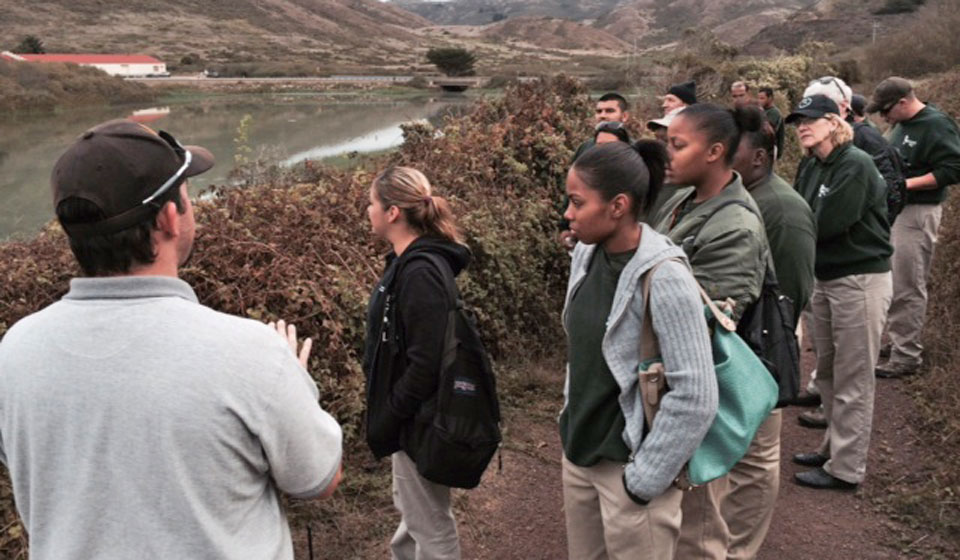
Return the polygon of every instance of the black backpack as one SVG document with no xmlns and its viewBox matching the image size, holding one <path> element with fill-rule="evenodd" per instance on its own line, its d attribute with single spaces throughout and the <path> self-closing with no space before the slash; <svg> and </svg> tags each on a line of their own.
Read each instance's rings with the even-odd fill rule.
<svg viewBox="0 0 960 560">
<path fill-rule="evenodd" d="M 417 436 L 418 444 L 412 456 L 420 475 L 433 482 L 447 486 L 461 488 L 473 488 L 477 486 L 490 461 L 500 446 L 502 439 L 500 428 L 501 417 L 494 373 L 472 316 L 466 308 L 458 290 L 449 264 L 441 256 L 423 251 L 411 256 L 411 260 L 421 258 L 428 260 L 440 271 L 445 283 L 445 292 L 450 301 L 439 383 L 437 394 L 424 404 L 424 412 L 433 416 L 432 423 Z"/>
<path fill-rule="evenodd" d="M 784 407 L 794 402 L 798 395 L 800 387 L 799 345 L 796 336 L 796 313 L 792 299 L 781 294 L 775 272 L 768 262 L 760 295 L 756 301 L 746 308 L 737 324 L 737 332 L 764 364 L 778 384 L 779 392 L 777 407 Z M 742 200 L 730 200 L 718 206 L 704 221 L 704 225 L 715 214 L 729 205 L 740 205 L 762 220 L 755 210 Z"/>
<path fill-rule="evenodd" d="M 893 224 L 897 216 L 906 204 L 907 194 L 905 171 L 902 159 L 898 150 L 892 146 L 879 132 L 864 122 L 853 124 L 855 135 L 855 144 L 871 156 L 877 169 L 883 178 L 887 186 L 886 197 L 889 225 Z"/>
</svg>

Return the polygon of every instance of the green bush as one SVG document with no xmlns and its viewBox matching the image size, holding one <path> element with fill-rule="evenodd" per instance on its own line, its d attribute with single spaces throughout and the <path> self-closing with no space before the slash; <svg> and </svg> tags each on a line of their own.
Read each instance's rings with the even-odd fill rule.
<svg viewBox="0 0 960 560">
<path fill-rule="evenodd" d="M 562 77 L 549 81 L 513 86 L 498 100 L 478 102 L 468 114 L 449 120 L 438 130 L 422 123 L 406 127 L 403 147 L 366 169 L 340 170 L 307 163 L 293 169 L 271 184 L 218 191 L 213 199 L 196 203 L 199 236 L 192 262 L 181 272 L 203 303 L 223 311 L 264 321 L 282 318 L 296 323 L 301 334 L 315 338 L 315 349 L 309 368 L 320 388 L 322 403 L 344 426 L 348 447 L 347 460 L 355 473 L 366 454 L 359 442 L 364 383 L 359 360 L 362 352 L 364 307 L 380 272 L 386 247 L 371 240 L 365 214 L 369 186 L 376 171 L 390 164 L 412 165 L 426 172 L 438 194 L 448 197 L 457 213 L 475 260 L 460 282 L 466 300 L 476 312 L 483 335 L 495 359 L 552 355 L 564 344 L 559 319 L 569 261 L 557 242 L 560 189 L 573 149 L 589 131 L 590 104 L 582 84 Z M 0 244 L 0 335 L 16 320 L 55 301 L 66 291 L 69 278 L 78 273 L 61 230 L 53 224 L 33 240 Z M 8 530 L 0 535 L 0 558 L 23 553 L 24 535 L 13 510 L 8 480 L 0 484 L 0 513 Z"/>
</svg>

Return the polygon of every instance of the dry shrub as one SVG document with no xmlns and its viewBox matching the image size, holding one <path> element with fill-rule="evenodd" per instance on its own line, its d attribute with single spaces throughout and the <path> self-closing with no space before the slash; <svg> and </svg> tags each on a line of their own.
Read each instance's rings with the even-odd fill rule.
<svg viewBox="0 0 960 560">
<path fill-rule="evenodd" d="M 226 312 L 265 321 L 282 318 L 296 323 L 301 334 L 315 338 L 315 350 L 309 368 L 320 388 L 322 403 L 345 427 L 348 469 L 358 473 L 366 454 L 359 445 L 364 382 L 360 365 L 366 300 L 382 269 L 381 256 L 387 248 L 372 241 L 364 210 L 374 171 L 392 163 L 420 167 L 434 183 L 437 193 L 449 197 L 460 218 L 475 260 L 460 282 L 465 297 L 476 312 L 489 348 L 496 358 L 531 358 L 554 353 L 564 342 L 559 326 L 567 263 L 557 241 L 560 190 L 572 152 L 589 130 L 590 105 L 584 88 L 572 79 L 557 79 L 509 88 L 501 100 L 479 102 L 467 116 L 449 119 L 439 130 L 420 124 L 407 127 L 405 144 L 395 153 L 376 161 L 372 169 L 339 170 L 306 163 L 273 182 L 241 189 L 223 190 L 196 205 L 199 234 L 193 261 L 181 272 L 204 304 Z M 0 334 L 20 318 L 60 298 L 77 271 L 61 230 L 53 225 L 33 240 L 0 244 L 0 260 L 4 281 L 0 285 Z M 0 535 L 0 557 L 11 558 L 23 552 L 22 527 L 17 523 L 6 476 L 0 484 L 0 515 L 7 524 Z M 364 492 L 383 489 L 368 481 L 344 487 L 354 509 L 366 499 Z"/>
<path fill-rule="evenodd" d="M 899 488 L 894 503 L 900 513 L 918 525 L 939 533 L 947 540 L 960 546 L 960 425 L 960 349 L 956 342 L 960 339 L 960 191 L 955 187 L 944 207 L 939 240 L 931 273 L 928 314 L 924 336 L 926 368 L 922 375 L 912 380 L 909 386 L 914 395 L 922 425 L 916 431 L 932 454 L 918 469 L 930 470 L 932 476 Z"/>
<path fill-rule="evenodd" d="M 0 111 L 48 111 L 58 107 L 75 106 L 79 104 L 106 104 L 151 101 L 157 94 L 144 84 L 124 80 L 92 67 L 82 67 L 74 64 L 17 62 L 0 59 Z"/>
<path fill-rule="evenodd" d="M 960 43 L 956 39 L 956 30 L 960 25 L 960 14 L 954 1 L 940 0 L 923 7 L 916 19 L 896 32 L 886 36 L 876 44 L 866 49 L 863 64 L 869 76 L 877 81 L 892 75 L 898 75 L 906 77 L 918 77 L 926 74 L 945 71 L 960 64 Z"/>
</svg>

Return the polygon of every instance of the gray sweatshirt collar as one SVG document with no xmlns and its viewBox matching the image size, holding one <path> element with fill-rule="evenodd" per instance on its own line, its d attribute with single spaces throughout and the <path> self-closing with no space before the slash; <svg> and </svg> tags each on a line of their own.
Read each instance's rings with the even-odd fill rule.
<svg viewBox="0 0 960 560">
<path fill-rule="evenodd" d="M 114 277 L 82 278 L 75 278 L 70 281 L 70 290 L 63 298 L 67 300 L 101 300 L 134 299 L 169 297 L 178 297 L 193 303 L 198 303 L 198 299 L 189 284 L 178 278 L 159 276 L 116 276 Z"/>
</svg>

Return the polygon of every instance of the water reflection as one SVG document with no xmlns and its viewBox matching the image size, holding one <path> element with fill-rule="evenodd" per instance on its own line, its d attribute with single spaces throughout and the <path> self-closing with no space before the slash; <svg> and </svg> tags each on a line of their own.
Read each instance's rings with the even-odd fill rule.
<svg viewBox="0 0 960 560">
<path fill-rule="evenodd" d="M 35 232 L 53 217 L 49 186 L 49 174 L 56 159 L 83 130 L 108 119 L 126 117 L 172 133 L 184 143 L 201 145 L 211 150 L 218 164 L 209 172 L 190 181 L 194 193 L 212 184 L 226 184 L 240 144 L 249 148 L 249 157 L 255 158 L 265 154 L 277 161 L 292 164 L 308 159 L 332 158 L 352 152 L 368 153 L 393 148 L 402 142 L 401 124 L 426 119 L 437 122 L 446 114 L 463 106 L 463 101 L 443 99 L 426 99 L 392 102 L 332 103 L 274 96 L 260 96 L 227 100 L 213 98 L 181 105 L 77 110 L 46 117 L 0 116 L 0 189 L 4 202 L 0 209 L 0 238 Z M 237 130 L 246 115 L 250 116 L 243 130 Z"/>
</svg>

